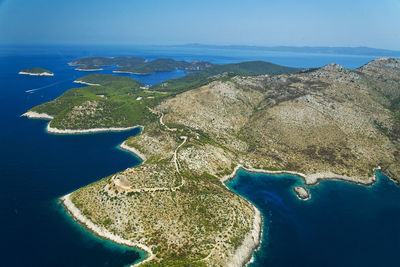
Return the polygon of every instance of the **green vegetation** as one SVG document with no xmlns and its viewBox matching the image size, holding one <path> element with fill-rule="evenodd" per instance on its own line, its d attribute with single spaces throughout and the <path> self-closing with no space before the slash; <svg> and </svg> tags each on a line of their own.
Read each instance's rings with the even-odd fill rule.
<svg viewBox="0 0 400 267">
<path fill-rule="evenodd" d="M 194 62 L 178 61 L 168 58 L 162 58 L 147 62 L 145 59 L 136 57 L 117 57 L 113 58 L 99 57 L 90 57 L 76 60 L 69 63 L 70 65 L 75 66 L 80 65 L 85 66 L 89 65 L 100 66 L 111 66 L 118 65 L 118 69 L 115 71 L 121 72 L 125 72 L 143 74 L 151 74 L 155 72 L 164 71 L 172 71 L 177 69 L 190 70 L 202 70 L 213 65 L 207 62 L 197 61 Z M 83 69 L 85 67 L 79 67 Z"/>
<path fill-rule="evenodd" d="M 208 265 L 204 262 L 198 261 L 198 260 L 178 259 L 167 259 L 165 260 L 160 261 L 162 262 L 157 262 L 153 261 L 146 263 L 140 265 L 144 267 L 151 266 L 156 266 L 160 267 L 164 266 L 173 267 L 204 267 Z"/>
<path fill-rule="evenodd" d="M 392 126 L 392 130 L 390 132 L 390 136 L 391 138 L 397 140 L 395 139 L 400 140 L 400 97 L 397 97 L 391 101 L 391 104 L 390 109 L 396 114 L 394 122 Z"/>
<path fill-rule="evenodd" d="M 229 72 L 241 75 L 253 75 L 272 74 L 276 74 L 295 73 L 299 72 L 301 69 L 283 66 L 267 62 L 261 61 L 250 61 L 246 62 L 222 65 L 217 65 L 212 68 L 211 71 L 217 74 L 225 72 Z"/>
<path fill-rule="evenodd" d="M 103 86 L 116 88 L 114 89 L 119 90 L 125 90 L 122 88 L 127 87 L 138 88 L 144 85 L 131 78 L 127 77 L 121 77 L 113 75 L 107 74 L 91 74 L 80 78 L 75 81 L 79 82 L 83 82 L 93 84 L 99 84 Z"/>
<path fill-rule="evenodd" d="M 39 74 L 44 73 L 53 74 L 52 72 L 46 69 L 38 67 L 33 67 L 35 68 L 28 68 L 24 70 L 23 70 L 20 72 L 24 72 L 32 74 Z"/>
<path fill-rule="evenodd" d="M 220 65 L 214 65 L 204 70 L 198 72 L 194 72 L 184 77 L 176 79 L 172 79 L 162 83 L 152 86 L 149 90 L 161 90 L 171 92 L 178 93 L 202 86 L 210 82 L 223 78 L 228 78 L 237 75 L 250 75 L 273 74 L 295 73 L 301 71 L 301 69 L 282 66 L 267 62 L 259 61 L 249 61 L 240 63 Z"/>
<path fill-rule="evenodd" d="M 390 109 L 395 112 L 400 113 L 400 97 L 397 97 L 391 100 L 391 104 Z"/>
<path fill-rule="evenodd" d="M 127 127 L 137 125 L 149 120 L 153 117 L 147 108 L 155 105 L 167 95 L 156 92 L 146 92 L 141 89 L 142 84 L 128 77 L 119 77 L 112 75 L 92 74 L 79 79 L 79 81 L 96 84 L 100 84 L 100 86 L 88 86 L 71 89 L 53 101 L 34 107 L 32 111 L 48 114 L 54 116 L 50 126 L 62 129 L 83 129 L 107 127 Z"/>
<path fill-rule="evenodd" d="M 93 70 L 101 70 L 101 68 L 99 66 L 95 65 L 81 65 L 83 66 L 79 66 L 76 70 L 84 70 L 88 71 Z"/>
<path fill-rule="evenodd" d="M 192 70 L 202 70 L 212 66 L 210 63 L 204 62 L 199 61 L 190 63 L 185 61 L 176 61 L 172 59 L 166 58 L 161 58 L 152 61 L 139 64 L 124 65 L 120 66 L 116 71 L 133 73 L 142 74 L 151 74 L 155 72 L 168 71 L 172 71 L 177 69 Z"/>
<path fill-rule="evenodd" d="M 48 114 L 54 116 L 50 126 L 61 129 L 83 129 L 117 127 L 128 127 L 138 125 L 155 117 L 148 111 L 163 99 L 205 84 L 211 81 L 228 79 L 235 75 L 253 75 L 271 73 L 290 73 L 299 71 L 299 69 L 285 67 L 265 62 L 257 61 L 223 65 L 208 65 L 209 63 L 198 61 L 190 63 L 168 59 L 158 59 L 150 62 L 137 64 L 128 68 L 136 68 L 145 71 L 160 71 L 178 67 L 192 70 L 208 68 L 201 71 L 196 71 L 180 79 L 173 79 L 151 87 L 149 91 L 141 89 L 144 85 L 129 77 L 121 77 L 113 75 L 95 74 L 88 75 L 78 79 L 77 82 L 87 83 L 92 85 L 69 90 L 53 101 L 34 107 L 31 111 Z M 125 57 L 121 58 L 87 58 L 75 61 L 71 63 L 84 63 L 111 64 L 110 60 L 114 62 L 138 62 L 138 58 Z"/>
</svg>

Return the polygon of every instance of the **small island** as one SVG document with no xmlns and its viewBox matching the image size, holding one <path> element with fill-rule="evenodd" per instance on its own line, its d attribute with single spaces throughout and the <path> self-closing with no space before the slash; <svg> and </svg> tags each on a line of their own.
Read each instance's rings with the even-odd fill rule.
<svg viewBox="0 0 400 267">
<path fill-rule="evenodd" d="M 309 190 L 305 187 L 297 186 L 293 188 L 293 190 L 296 194 L 299 199 L 302 200 L 309 200 L 311 197 Z"/>
<path fill-rule="evenodd" d="M 28 68 L 19 72 L 18 74 L 24 75 L 37 76 L 55 76 L 53 75 L 55 74 L 50 71 L 43 68 L 37 67 L 33 67 L 35 68 Z"/>
<path fill-rule="evenodd" d="M 99 71 L 104 70 L 100 67 L 95 65 L 83 65 L 78 67 L 74 70 L 81 71 Z"/>
</svg>

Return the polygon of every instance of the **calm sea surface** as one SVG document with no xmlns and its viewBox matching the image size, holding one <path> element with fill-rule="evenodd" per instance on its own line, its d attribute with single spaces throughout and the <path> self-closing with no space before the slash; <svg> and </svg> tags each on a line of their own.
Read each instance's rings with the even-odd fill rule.
<svg viewBox="0 0 400 267">
<path fill-rule="evenodd" d="M 336 181 L 323 181 L 317 186 L 310 186 L 311 200 L 305 201 L 300 201 L 292 190 L 293 186 L 302 185 L 302 178 L 291 175 L 279 175 L 251 174 L 241 170 L 234 180 L 230 180 L 227 184 L 229 188 L 248 199 L 258 207 L 263 215 L 264 222 L 262 243 L 259 250 L 255 252 L 254 262 L 249 266 L 306 266 L 310 267 L 327 266 L 399 266 L 398 255 L 400 248 L 400 187 L 394 184 L 384 176 L 378 173 L 378 182 L 369 187 L 362 186 Z"/>
<path fill-rule="evenodd" d="M 137 134 L 138 130 L 120 133 L 104 133 L 84 135 L 53 135 L 45 132 L 46 121 L 21 118 L 20 115 L 33 106 L 52 100 L 70 88 L 79 86 L 72 81 L 87 74 L 67 65 L 73 59 L 89 56 L 116 56 L 127 55 L 144 57 L 150 60 L 161 57 L 172 57 L 179 60 L 205 60 L 215 63 L 231 63 L 249 60 L 263 60 L 294 67 L 316 67 L 335 62 L 349 68 L 356 68 L 370 61 L 373 57 L 337 55 L 324 55 L 228 50 L 140 47 L 0 47 L 0 121 L 2 126 L 0 133 L 0 234 L 1 238 L 0 249 L 2 266 L 123 266 L 144 258 L 141 252 L 114 244 L 96 237 L 74 222 L 57 202 L 59 197 L 108 175 L 141 163 L 136 157 L 117 148 L 120 143 L 130 136 Z M 376 186 L 369 188 L 334 182 L 322 182 L 320 186 L 311 189 L 314 198 L 308 202 L 297 201 L 290 188 L 300 180 L 292 177 L 276 177 L 248 174 L 241 172 L 236 179 L 229 182 L 229 186 L 237 192 L 255 203 L 263 213 L 265 220 L 262 246 L 256 254 L 255 266 L 327 266 L 376 266 L 382 262 L 381 266 L 395 266 L 396 251 L 400 251 L 400 191 L 383 177 Z M 145 75 L 126 75 L 150 85 L 172 78 L 185 76 L 183 70 Z M 55 77 L 33 77 L 17 75 L 20 70 L 37 66 L 54 71 Z M 108 67 L 99 73 L 112 73 L 113 67 Z"/>
</svg>

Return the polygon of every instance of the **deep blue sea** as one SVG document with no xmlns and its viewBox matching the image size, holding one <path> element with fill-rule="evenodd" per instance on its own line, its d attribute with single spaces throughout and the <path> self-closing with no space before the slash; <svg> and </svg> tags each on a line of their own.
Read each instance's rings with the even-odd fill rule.
<svg viewBox="0 0 400 267">
<path fill-rule="evenodd" d="M 335 62 L 349 68 L 357 68 L 374 58 L 363 56 L 331 55 L 207 49 L 160 47 L 60 47 L 0 47 L 0 152 L 0 244 L 1 266 L 123 266 L 139 260 L 144 256 L 140 252 L 114 244 L 96 237 L 71 219 L 57 201 L 59 197 L 108 175 L 141 163 L 136 157 L 116 147 L 128 137 L 137 134 L 138 130 L 119 133 L 104 133 L 80 135 L 56 135 L 45 133 L 46 121 L 21 118 L 20 115 L 33 106 L 52 100 L 70 88 L 81 86 L 71 82 L 76 79 L 89 73 L 76 71 L 66 63 L 80 57 L 95 56 L 141 56 L 150 60 L 161 57 L 170 57 L 180 60 L 205 60 L 215 63 L 231 63 L 249 60 L 263 60 L 294 67 L 316 67 Z M 398 188 L 383 178 L 375 185 L 369 188 L 336 182 L 323 182 L 318 186 L 311 189 L 312 200 L 307 202 L 298 201 L 290 189 L 298 180 L 292 177 L 276 177 L 248 174 L 241 172 L 236 179 L 229 182 L 230 187 L 257 205 L 263 213 L 265 220 L 262 246 L 256 254 L 254 266 L 342 266 L 395 266 L 396 251 L 400 251 L 400 193 Z M 145 75 L 127 75 L 149 85 L 185 75 L 183 70 Z M 55 77 L 34 77 L 18 75 L 19 70 L 36 66 L 48 69 L 55 73 Z M 108 67 L 98 73 L 112 73 L 113 67 Z M 376 265 L 383 261 L 385 265 Z"/>
<path fill-rule="evenodd" d="M 236 178 L 227 182 L 229 188 L 248 199 L 257 206 L 262 213 L 264 221 L 262 242 L 259 250 L 255 252 L 254 262 L 249 266 L 253 267 L 260 266 L 301 266 L 314 267 L 325 266 L 330 267 L 379 266 L 392 267 L 399 266 L 400 236 L 400 187 L 378 172 L 378 182 L 369 187 L 337 181 L 323 181 L 317 186 L 310 187 L 311 199 L 307 201 L 299 200 L 291 188 L 303 184 L 302 178 L 286 174 L 278 175 L 252 174 L 240 170 Z"/>
</svg>

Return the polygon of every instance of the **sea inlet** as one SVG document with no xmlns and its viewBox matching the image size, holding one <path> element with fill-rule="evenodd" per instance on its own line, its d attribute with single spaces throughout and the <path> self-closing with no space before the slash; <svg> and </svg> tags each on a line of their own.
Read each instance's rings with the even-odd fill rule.
<svg viewBox="0 0 400 267">
<path fill-rule="evenodd" d="M 243 170 L 239 170 L 235 179 L 227 182 L 228 187 L 257 206 L 262 213 L 264 220 L 262 242 L 259 250 L 255 252 L 253 261 L 249 266 L 336 266 L 399 266 L 398 255 L 400 248 L 400 188 L 381 173 L 377 172 L 378 181 L 370 187 L 338 181 L 321 181 L 318 185 L 309 187 L 311 199 L 306 201 L 300 200 L 292 190 L 294 186 L 303 186 L 302 177 L 286 174 L 273 175 L 249 173 Z"/>
</svg>

